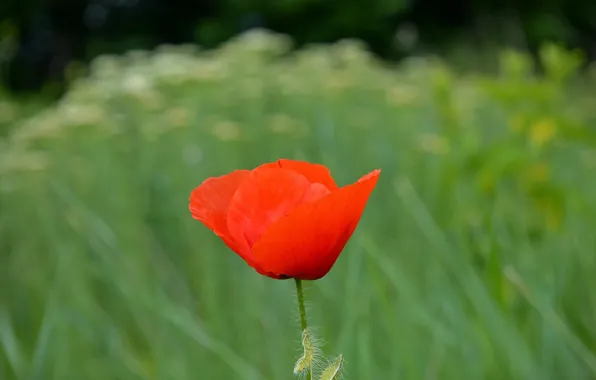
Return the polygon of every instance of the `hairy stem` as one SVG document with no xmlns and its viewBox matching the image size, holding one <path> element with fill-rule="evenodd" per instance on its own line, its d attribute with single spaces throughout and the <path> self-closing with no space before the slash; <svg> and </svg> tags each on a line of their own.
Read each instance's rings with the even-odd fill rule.
<svg viewBox="0 0 596 380">
<path fill-rule="evenodd" d="M 304 299 L 304 293 L 302 285 L 302 281 L 299 279 L 295 279 L 296 287 L 298 302 L 300 318 L 302 332 L 305 333 L 308 327 Z M 307 376 L 307 380 L 312 380 L 312 365 Z"/>
</svg>

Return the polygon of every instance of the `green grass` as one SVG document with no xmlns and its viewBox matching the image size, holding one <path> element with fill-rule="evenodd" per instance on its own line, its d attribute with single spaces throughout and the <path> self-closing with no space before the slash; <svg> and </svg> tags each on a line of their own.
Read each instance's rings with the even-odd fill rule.
<svg viewBox="0 0 596 380">
<path fill-rule="evenodd" d="M 507 53 L 496 76 L 458 75 L 436 59 L 414 59 L 395 67 L 384 67 L 353 42 L 313 48 L 286 55 L 287 41 L 278 36 L 252 33 L 211 53 L 197 53 L 185 47 L 96 59 L 90 77 L 78 81 L 62 101 L 13 127 L 0 152 L 0 379 L 102 380 L 107 379 L 291 379 L 293 364 L 300 354 L 300 329 L 293 281 L 277 281 L 258 275 L 199 222 L 192 219 L 187 207 L 190 191 L 206 178 L 285 157 L 325 163 L 341 185 L 349 183 L 377 167 L 384 171 L 357 230 L 331 272 L 322 280 L 305 283 L 309 320 L 329 357 L 344 354 L 346 379 L 593 379 L 596 375 L 596 265 L 594 227 L 596 220 L 596 112 L 587 74 L 576 76 L 578 58 L 553 46 L 544 48 L 545 77 L 532 76 L 525 55 Z"/>
</svg>

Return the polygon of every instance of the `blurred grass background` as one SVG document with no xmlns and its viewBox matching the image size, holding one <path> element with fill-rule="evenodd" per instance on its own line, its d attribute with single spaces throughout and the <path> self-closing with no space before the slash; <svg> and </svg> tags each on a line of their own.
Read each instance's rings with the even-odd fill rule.
<svg viewBox="0 0 596 380">
<path fill-rule="evenodd" d="M 306 284 L 309 318 L 329 355 L 344 354 L 347 379 L 595 379 L 596 371 L 596 294 L 592 290 L 596 276 L 596 237 L 592 233 L 596 219 L 596 122 L 595 69 L 582 70 L 582 55 L 555 45 L 543 45 L 539 55 L 543 74 L 536 75 L 531 56 L 503 50 L 495 74 L 465 74 L 435 58 L 411 58 L 395 66 L 377 60 L 355 41 L 305 47 L 291 54 L 288 38 L 253 30 L 210 52 L 201 52 L 192 46 L 163 46 L 151 52 L 134 51 L 118 56 L 101 56 L 92 62 L 89 75 L 76 81 L 56 105 L 0 100 L 0 379 L 289 379 L 301 345 L 293 282 L 261 278 L 200 223 L 192 219 L 187 208 L 189 192 L 207 177 L 285 157 L 327 164 L 339 184 L 348 184 L 376 167 L 384 171 L 359 226 L 333 270 L 324 279 Z"/>
</svg>

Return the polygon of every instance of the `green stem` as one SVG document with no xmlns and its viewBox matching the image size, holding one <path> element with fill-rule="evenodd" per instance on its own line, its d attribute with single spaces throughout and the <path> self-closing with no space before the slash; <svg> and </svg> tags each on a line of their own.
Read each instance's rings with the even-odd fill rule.
<svg viewBox="0 0 596 380">
<path fill-rule="evenodd" d="M 304 294 L 302 285 L 302 281 L 299 279 L 295 279 L 297 293 L 299 309 L 301 325 L 301 327 L 303 331 L 307 329 L 308 327 L 305 308 L 304 299 Z"/>
<path fill-rule="evenodd" d="M 304 297 L 304 293 L 302 285 L 302 281 L 299 279 L 295 279 L 298 302 L 299 310 L 300 317 L 301 327 L 303 334 L 307 330 L 308 326 L 305 307 Z M 307 376 L 307 380 L 312 380 L 312 366 Z"/>
</svg>

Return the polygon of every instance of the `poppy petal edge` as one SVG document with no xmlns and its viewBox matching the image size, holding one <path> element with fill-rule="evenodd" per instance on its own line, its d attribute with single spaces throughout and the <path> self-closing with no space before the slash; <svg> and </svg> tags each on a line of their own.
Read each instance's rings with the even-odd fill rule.
<svg viewBox="0 0 596 380">
<path fill-rule="evenodd" d="M 231 199 L 240 185 L 249 173 L 249 170 L 237 170 L 222 176 L 208 178 L 192 190 L 189 199 L 189 210 L 193 218 L 199 221 L 212 231 L 232 250 L 244 258 L 248 251 L 247 247 L 238 244 L 230 234 L 227 225 L 226 214 Z"/>
</svg>

